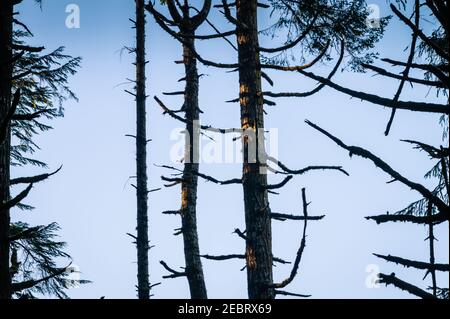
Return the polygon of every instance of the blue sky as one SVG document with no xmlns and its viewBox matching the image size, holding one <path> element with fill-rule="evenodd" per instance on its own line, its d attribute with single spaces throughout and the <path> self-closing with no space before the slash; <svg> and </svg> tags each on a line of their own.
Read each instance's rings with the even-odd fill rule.
<svg viewBox="0 0 450 319">
<path fill-rule="evenodd" d="M 81 101 L 65 103 L 65 117 L 54 122 L 54 130 L 36 138 L 43 149 L 35 155 L 48 163 L 51 169 L 64 165 L 63 170 L 49 180 L 35 187 L 26 202 L 38 208 L 32 212 L 14 212 L 13 217 L 36 225 L 57 221 L 62 228 L 60 235 L 68 244 L 68 251 L 82 271 L 82 278 L 92 280 L 92 284 L 69 290 L 72 298 L 135 298 L 136 270 L 135 248 L 126 234 L 135 228 L 135 194 L 128 177 L 134 175 L 134 143 L 124 135 L 134 133 L 135 115 L 133 98 L 122 90 L 133 88 L 122 83 L 134 76 L 133 57 L 121 50 L 124 45 L 132 46 L 134 34 L 128 19 L 134 17 L 134 1 L 44 0 L 42 12 L 31 0 L 18 7 L 22 18 L 36 35 L 31 43 L 43 45 L 49 50 L 64 45 L 68 54 L 83 57 L 82 67 L 69 83 Z M 362 102 L 326 88 L 314 96 L 302 99 L 280 99 L 275 106 L 267 107 L 266 127 L 279 129 L 279 159 L 291 168 L 299 168 L 310 165 L 341 165 L 350 173 L 349 177 L 333 172 L 316 172 L 295 178 L 277 195 L 270 195 L 272 211 L 300 214 L 300 189 L 306 186 L 311 214 L 326 214 L 325 220 L 309 224 L 307 246 L 298 275 L 288 291 L 311 294 L 316 298 L 409 298 L 408 294 L 391 287 L 366 288 L 367 266 L 375 265 L 384 273 L 394 272 L 401 278 L 427 288 L 428 282 L 422 282 L 423 273 L 385 263 L 373 256 L 373 252 L 427 260 L 427 229 L 421 226 L 401 224 L 378 225 L 363 218 L 368 215 L 397 211 L 418 198 L 418 194 L 399 183 L 385 184 L 390 178 L 364 159 L 349 157 L 347 153 L 303 123 L 306 118 L 334 133 L 350 144 L 360 145 L 374 152 L 414 181 L 420 181 L 431 164 L 426 155 L 415 150 L 399 139 L 415 139 L 435 145 L 441 142 L 442 131 L 435 115 L 399 111 L 391 133 L 387 138 L 383 134 L 390 111 L 381 107 Z M 201 181 L 199 185 L 198 222 L 201 252 L 211 254 L 243 253 L 244 242 L 231 232 L 236 228 L 244 228 L 242 190 L 239 185 L 221 186 Z M 182 239 L 171 234 L 180 224 L 178 217 L 161 215 L 161 211 L 177 209 L 180 204 L 180 189 L 173 187 L 151 194 L 149 199 L 150 231 L 151 244 L 156 246 L 150 252 L 151 282 L 163 282 L 153 291 L 156 298 L 187 298 L 189 293 L 186 279 L 162 280 L 165 271 L 158 262 L 164 259 L 173 269 L 184 265 Z M 182 89 L 183 67 L 172 62 L 181 58 L 181 46 L 157 26 L 148 15 L 147 35 L 148 69 L 148 96 L 162 96 L 162 92 Z M 203 123 L 219 127 L 239 126 L 239 106 L 223 102 L 236 98 L 238 93 L 237 74 L 200 66 L 201 79 L 200 96 Z M 151 188 L 161 187 L 160 175 L 169 173 L 153 164 L 171 164 L 170 151 L 174 143 L 170 138 L 171 132 L 182 125 L 163 114 L 151 97 L 148 101 L 148 133 L 152 141 L 149 146 L 149 184 Z M 242 261 L 203 262 L 209 296 L 213 298 L 246 298 L 246 280 Z M 276 256 L 293 261 L 300 240 L 301 223 L 273 221 L 273 251 Z M 336 82 L 389 97 L 395 93 L 397 83 L 369 74 L 355 74 L 347 71 L 336 75 Z M 404 57 L 410 32 L 394 19 L 377 48 L 382 56 Z M 315 86 L 313 82 L 298 75 L 271 73 L 276 84 L 272 91 L 304 91 Z M 198 44 L 198 50 L 207 58 L 225 62 L 236 62 L 236 54 L 220 41 Z M 237 177 L 242 173 L 240 164 L 202 164 L 201 171 L 222 179 Z M 448 262 L 448 227 L 444 225 L 437 228 L 437 261 Z M 79 29 L 66 29 L 66 6 L 73 3 L 80 7 L 81 25 Z M 406 90 L 401 99 L 442 100 L 420 87 Z M 289 275 L 291 265 L 274 267 L 274 277 L 278 281 Z M 216 12 L 213 18 L 221 30 L 231 29 Z M 22 168 L 12 173 L 23 175 L 41 172 L 35 168 Z M 181 99 L 162 97 L 174 109 L 181 105 Z M 382 15 L 389 14 L 385 1 L 371 1 L 380 6 Z M 269 23 L 268 13 L 260 17 L 261 28 Z M 443 287 L 448 284 L 448 275 L 438 274 Z M 313 69 L 324 75 L 331 65 Z M 279 181 L 281 177 L 270 175 L 271 183 Z M 423 181 L 431 189 L 433 181 Z"/>
</svg>

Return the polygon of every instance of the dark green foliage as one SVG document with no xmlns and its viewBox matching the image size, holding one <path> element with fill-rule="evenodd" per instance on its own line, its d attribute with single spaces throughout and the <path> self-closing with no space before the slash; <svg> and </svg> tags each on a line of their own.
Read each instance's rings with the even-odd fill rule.
<svg viewBox="0 0 450 319">
<path fill-rule="evenodd" d="M 11 238 L 14 239 L 11 243 L 11 271 L 13 278 L 13 288 L 15 283 L 31 281 L 38 281 L 43 278 L 49 278 L 39 283 L 30 288 L 15 292 L 15 297 L 23 297 L 34 298 L 35 294 L 41 295 L 54 296 L 61 298 L 68 298 L 64 290 L 76 284 L 86 283 L 88 281 L 73 282 L 68 278 L 69 272 L 65 270 L 70 263 L 70 257 L 64 250 L 67 244 L 58 240 L 56 233 L 60 228 L 55 222 L 48 225 L 31 227 L 27 223 L 18 222 L 11 225 Z M 62 268 L 57 266 L 57 260 L 66 263 L 66 267 Z"/>
<path fill-rule="evenodd" d="M 68 99 L 77 99 L 75 95 L 68 86 L 68 80 L 69 76 L 74 75 L 82 59 L 78 57 L 74 58 L 63 53 L 65 48 L 61 47 L 51 52 L 46 54 L 27 52 L 14 64 L 14 76 L 20 77 L 13 80 L 13 91 L 20 87 L 22 92 L 20 102 L 17 109 L 16 114 L 31 114 L 42 111 L 43 113 L 35 119 L 24 121 L 13 120 L 11 127 L 14 145 L 12 145 L 11 152 L 12 165 L 16 166 L 20 166 L 28 164 L 45 167 L 46 164 L 30 157 L 40 147 L 32 140 L 35 135 L 48 130 L 52 128 L 49 124 L 44 122 L 43 119 L 50 120 L 64 115 L 64 111 L 62 103 Z M 22 31 L 15 31 L 14 38 L 16 44 L 24 44 L 24 40 L 30 33 Z M 20 52 L 14 52 L 15 55 Z"/>
<path fill-rule="evenodd" d="M 273 8 L 272 14 L 279 19 L 276 23 L 263 32 L 267 35 L 275 36 L 276 32 L 280 30 L 287 33 L 287 43 L 294 41 L 305 33 L 306 33 L 300 44 L 288 52 L 283 52 L 276 56 L 268 59 L 279 64 L 286 64 L 291 60 L 296 61 L 299 57 L 302 64 L 309 56 L 316 56 L 326 49 L 328 45 L 339 50 L 342 40 L 345 40 L 346 51 L 351 56 L 350 65 L 357 70 L 361 70 L 358 64 L 371 62 L 376 54 L 370 51 L 381 37 L 387 24 L 389 17 L 380 18 L 375 27 L 370 25 L 367 21 L 369 14 L 366 2 L 362 0 L 351 1 L 345 0 L 311 0 L 305 1 L 283 0 L 269 0 Z M 324 56 L 329 58 L 329 52 Z"/>
<path fill-rule="evenodd" d="M 25 39 L 33 35 L 24 25 L 20 25 L 21 30 L 15 30 L 13 34 L 13 44 L 19 46 L 17 50 L 13 50 L 13 56 L 20 56 L 13 65 L 12 92 L 20 89 L 21 93 L 19 103 L 11 123 L 12 144 L 11 149 L 11 166 L 33 165 L 40 167 L 46 167 L 45 163 L 31 157 L 39 147 L 35 142 L 36 135 L 52 128 L 48 122 L 64 115 L 63 102 L 69 99 L 78 100 L 68 85 L 68 78 L 76 73 L 82 59 L 64 54 L 64 48 L 60 47 L 53 51 L 44 54 L 42 50 L 22 50 L 20 46 L 26 46 Z M 10 224 L 10 249 L 11 253 L 10 270 L 12 280 L 13 298 L 35 298 L 43 295 L 61 298 L 67 298 L 65 290 L 75 284 L 87 283 L 87 281 L 72 282 L 69 277 L 68 267 L 71 262 L 70 256 L 65 252 L 66 243 L 58 240 L 56 233 L 60 227 L 55 223 L 42 226 L 31 226 L 20 221 Z M 20 202 L 16 207 L 23 210 L 31 210 L 35 208 Z M 63 268 L 59 267 L 63 263 Z"/>
</svg>

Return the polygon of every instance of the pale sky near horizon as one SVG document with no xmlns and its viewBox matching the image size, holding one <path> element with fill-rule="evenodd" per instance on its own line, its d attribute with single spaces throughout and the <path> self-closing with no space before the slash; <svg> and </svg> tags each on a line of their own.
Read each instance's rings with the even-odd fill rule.
<svg viewBox="0 0 450 319">
<path fill-rule="evenodd" d="M 125 136 L 135 131 L 135 111 L 133 98 L 122 90 L 133 88 L 122 83 L 134 76 L 133 57 L 120 49 L 135 44 L 129 19 L 134 17 L 134 1 L 130 0 L 44 0 L 42 11 L 32 0 L 18 6 L 21 18 L 36 35 L 30 43 L 44 45 L 48 51 L 64 44 L 67 54 L 83 57 L 81 68 L 69 83 L 79 98 L 79 104 L 71 100 L 65 104 L 66 116 L 53 122 L 54 130 L 39 136 L 37 140 L 42 149 L 35 155 L 48 163 L 51 170 L 63 165 L 62 171 L 47 181 L 34 187 L 26 202 L 38 208 L 32 212 L 12 212 L 13 218 L 35 224 L 59 222 L 61 239 L 68 243 L 68 250 L 84 278 L 94 282 L 68 291 L 71 298 L 136 298 L 136 251 L 126 233 L 135 232 L 135 193 L 129 178 L 135 171 L 134 142 Z M 430 286 L 430 279 L 422 280 L 424 273 L 384 262 L 371 253 L 387 254 L 428 261 L 427 227 L 398 223 L 377 225 L 363 217 L 402 209 L 421 196 L 400 183 L 385 184 L 391 179 L 369 161 L 356 157 L 350 158 L 346 152 L 303 122 L 308 119 L 331 132 L 349 144 L 362 146 L 377 154 L 413 181 L 421 182 L 431 189 L 436 184 L 431 180 L 423 181 L 423 176 L 432 165 L 425 154 L 413 149 L 400 139 L 418 140 L 435 145 L 442 143 L 439 116 L 398 110 L 391 134 L 387 138 L 382 134 L 390 114 L 389 109 L 350 98 L 327 87 L 313 97 L 298 99 L 279 99 L 276 106 L 267 107 L 266 128 L 278 130 L 278 153 L 280 161 L 295 169 L 311 165 L 341 165 L 350 173 L 350 177 L 331 171 L 319 171 L 296 177 L 277 195 L 270 195 L 272 212 L 301 214 L 300 188 L 306 187 L 310 214 L 327 216 L 321 221 L 308 223 L 307 244 L 298 276 L 286 290 L 310 295 L 314 298 L 411 298 L 408 294 L 392 287 L 366 288 L 366 280 L 374 266 L 384 273 L 394 272 L 401 278 L 424 288 Z M 200 180 L 198 194 L 198 223 L 201 252 L 207 254 L 244 253 L 244 242 L 231 232 L 236 228 L 244 229 L 242 187 L 238 185 L 221 186 Z M 186 279 L 162 280 L 166 272 L 158 262 L 163 259 L 174 269 L 184 266 L 182 239 L 171 234 L 181 225 L 178 217 L 161 215 L 161 211 L 178 209 L 180 204 L 180 188 L 164 188 L 149 195 L 150 241 L 155 247 L 150 250 L 151 283 L 163 282 L 153 290 L 155 298 L 189 298 Z M 172 62 L 181 58 L 181 46 L 157 26 L 151 16 L 147 15 L 148 96 L 157 95 L 173 108 L 181 106 L 180 97 L 165 97 L 161 92 L 182 90 L 183 67 Z M 200 79 L 200 100 L 203 123 L 218 127 L 237 127 L 239 123 L 239 105 L 224 102 L 238 97 L 238 75 L 199 65 L 199 72 L 207 75 Z M 149 188 L 162 187 L 161 175 L 171 173 L 152 164 L 182 165 L 171 162 L 170 152 L 175 142 L 170 135 L 182 125 L 161 112 L 153 99 L 148 98 L 148 134 L 152 141 L 148 148 Z M 203 260 L 209 298 L 247 298 L 245 272 L 240 272 L 244 261 L 236 260 L 219 262 Z M 300 242 L 302 223 L 273 221 L 273 253 L 278 257 L 293 261 Z M 336 75 L 335 81 L 349 87 L 393 97 L 397 83 L 367 74 L 356 74 L 348 70 Z M 376 47 L 383 57 L 404 57 L 411 32 L 393 18 L 382 41 Z M 275 82 L 274 91 L 306 91 L 316 84 L 298 75 L 270 72 Z M 236 54 L 225 44 L 218 40 L 196 45 L 205 58 L 225 62 L 236 62 Z M 201 163 L 201 171 L 221 179 L 240 177 L 240 164 Z M 436 261 L 448 264 L 448 227 L 446 223 L 437 227 Z M 402 100 L 446 101 L 420 86 L 405 89 Z M 79 29 L 66 29 L 66 5 L 74 3 L 80 7 L 81 25 Z M 277 282 L 290 275 L 291 265 L 278 265 L 273 271 Z M 223 32 L 231 28 L 216 11 L 212 18 Z M 29 175 L 43 171 L 29 167 L 12 170 L 14 175 Z M 448 288 L 449 274 L 438 273 L 438 283 Z M 370 1 L 380 6 L 382 15 L 390 14 L 384 0 Z M 268 13 L 262 13 L 260 19 L 261 27 L 269 25 Z M 326 75 L 333 63 L 312 70 Z M 279 182 L 283 177 L 270 175 L 270 183 Z M 205 27 L 199 33 L 206 34 L 211 31 Z"/>
</svg>

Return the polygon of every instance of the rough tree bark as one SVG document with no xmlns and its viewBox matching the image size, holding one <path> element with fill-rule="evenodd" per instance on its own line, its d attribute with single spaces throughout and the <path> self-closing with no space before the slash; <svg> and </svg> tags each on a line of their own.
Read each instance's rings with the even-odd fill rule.
<svg viewBox="0 0 450 319">
<path fill-rule="evenodd" d="M 10 200 L 10 131 L 7 116 L 11 101 L 12 54 L 12 50 L 11 46 L 12 42 L 13 6 L 13 1 L 7 0 L 0 1 L 0 124 L 5 132 L 1 132 L 2 140 L 0 140 L 0 205 Z M 11 278 L 9 270 L 9 239 L 10 219 L 9 208 L 0 209 L 0 299 L 11 299 Z M 7 126 L 2 124 L 7 122 Z"/>
<path fill-rule="evenodd" d="M 250 299 L 274 299 L 274 289 L 270 287 L 273 283 L 272 261 L 271 220 L 267 189 L 266 163 L 264 145 L 264 121 L 263 98 L 261 92 L 261 69 L 259 51 L 257 16 L 257 0 L 237 0 L 236 4 L 237 14 L 237 31 L 239 70 L 241 121 L 241 127 L 244 131 L 242 143 L 244 158 L 242 179 L 244 195 L 246 231 L 246 261 L 248 293 Z"/>
<path fill-rule="evenodd" d="M 207 299 L 207 293 L 200 253 L 197 225 L 197 195 L 199 164 L 199 141 L 200 137 L 199 118 L 199 76 L 197 68 L 197 60 L 193 50 L 195 50 L 195 31 L 206 19 L 211 7 L 211 0 L 206 0 L 201 11 L 196 15 L 190 17 L 190 7 L 187 1 L 181 6 L 182 14 L 180 15 L 174 1 L 168 0 L 167 4 L 172 17 L 179 29 L 181 34 L 185 35 L 183 46 L 183 60 L 185 68 L 185 78 L 184 103 L 182 109 L 185 114 L 185 121 L 186 125 L 184 167 L 182 177 L 181 188 L 182 188 L 180 213 L 182 222 L 182 232 L 184 245 L 185 267 L 186 267 L 185 274 L 189 284 L 190 294 L 192 299 Z"/>
<path fill-rule="evenodd" d="M 200 254 L 197 226 L 196 207 L 197 209 L 197 192 L 199 165 L 199 142 L 200 134 L 198 125 L 199 117 L 199 104 L 198 99 L 199 81 L 199 77 L 197 69 L 197 62 L 190 49 L 187 45 L 183 45 L 183 55 L 186 75 L 185 98 L 184 104 L 186 124 L 185 159 L 187 161 L 184 166 L 182 181 L 182 200 L 180 214 L 181 214 L 186 268 L 186 273 L 189 284 L 191 299 L 207 299 L 207 294 Z M 194 30 L 190 29 L 182 30 L 180 31 L 189 35 L 194 35 Z M 190 47 L 194 47 L 194 38 L 188 40 Z"/>
<path fill-rule="evenodd" d="M 136 239 L 138 268 L 137 274 L 138 284 L 138 299 L 150 299 L 150 293 L 148 255 L 149 248 L 148 229 L 148 213 L 147 160 L 146 106 L 146 88 L 145 83 L 146 79 L 145 68 L 146 63 L 145 56 L 145 5 L 144 0 L 136 0 L 136 99 L 136 163 L 137 169 L 136 173 L 137 183 L 136 187 L 137 201 L 137 241 Z"/>
</svg>

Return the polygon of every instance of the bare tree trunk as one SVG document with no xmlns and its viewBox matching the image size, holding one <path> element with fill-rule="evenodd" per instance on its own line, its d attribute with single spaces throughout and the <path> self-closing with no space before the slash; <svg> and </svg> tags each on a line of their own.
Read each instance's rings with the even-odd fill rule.
<svg viewBox="0 0 450 319">
<path fill-rule="evenodd" d="M 183 53 L 186 77 L 185 97 L 184 106 L 186 123 L 185 162 L 182 181 L 182 201 L 180 213 L 181 214 L 186 268 L 186 274 L 189 284 L 191 299 L 207 299 L 207 294 L 200 255 L 196 216 L 198 175 L 199 169 L 199 140 L 200 136 L 199 127 L 199 103 L 198 99 L 199 89 L 199 77 L 197 69 L 197 61 L 190 48 L 194 48 L 194 38 L 188 38 L 189 45 L 183 45 Z M 185 29 L 180 31 L 190 36 L 194 36 L 194 30 Z"/>
<path fill-rule="evenodd" d="M 11 100 L 12 54 L 11 43 L 12 45 L 12 29 L 13 3 L 9 0 L 2 0 L 0 3 L 0 124 L 5 122 L 10 105 Z M 11 278 L 9 268 L 9 241 L 10 219 L 9 209 L 0 209 L 0 299 L 11 299 Z M 2 125 L 6 132 L 1 132 L 0 136 L 4 137 L 0 142 L 0 205 L 10 200 L 10 132 L 9 125 Z"/>
<path fill-rule="evenodd" d="M 145 58 L 145 13 L 144 0 L 136 0 L 136 118 L 136 160 L 137 170 L 136 174 L 137 182 L 137 249 L 138 271 L 137 275 L 138 279 L 138 299 L 150 299 L 150 293 L 148 255 L 149 246 L 148 231 L 148 203 L 147 172 L 147 153 L 146 149 L 147 145 L 146 126 L 146 93 L 145 80 L 146 82 L 145 67 L 146 63 Z"/>
<path fill-rule="evenodd" d="M 267 177 L 265 173 L 264 126 L 263 98 L 261 94 L 261 70 L 259 52 L 257 17 L 257 0 L 238 0 L 236 4 L 237 10 L 237 32 L 239 64 L 241 127 L 244 131 L 243 144 L 244 159 L 242 180 L 243 184 L 245 211 L 246 233 L 246 255 L 248 294 L 250 299 L 274 299 L 274 289 L 270 287 L 273 283 L 272 260 L 271 221 L 267 190 Z"/>
<path fill-rule="evenodd" d="M 196 215 L 199 166 L 199 141 L 200 137 L 199 116 L 199 76 L 197 68 L 197 58 L 195 52 L 195 30 L 207 19 L 211 6 L 211 0 L 205 0 L 201 10 L 194 9 L 198 13 L 191 17 L 189 11 L 193 9 L 186 0 L 182 3 L 171 0 L 167 0 L 166 3 L 173 21 L 183 36 L 183 60 L 185 67 L 185 78 L 184 103 L 181 111 L 185 112 L 185 119 L 177 118 L 186 124 L 185 141 L 184 167 L 181 182 L 182 192 L 181 207 L 179 211 L 182 221 L 181 233 L 183 238 L 186 271 L 180 274 L 167 266 L 164 267 L 173 274 L 165 278 L 174 278 L 186 276 L 188 280 L 191 299 L 207 299 L 207 293 L 200 254 Z M 171 30 L 164 27 L 165 21 L 161 19 L 161 14 L 149 3 L 147 8 L 154 16 L 158 24 L 171 34 Z M 162 103 L 155 97 L 159 104 L 164 107 Z M 161 260 L 162 265 L 166 264 Z"/>
</svg>

